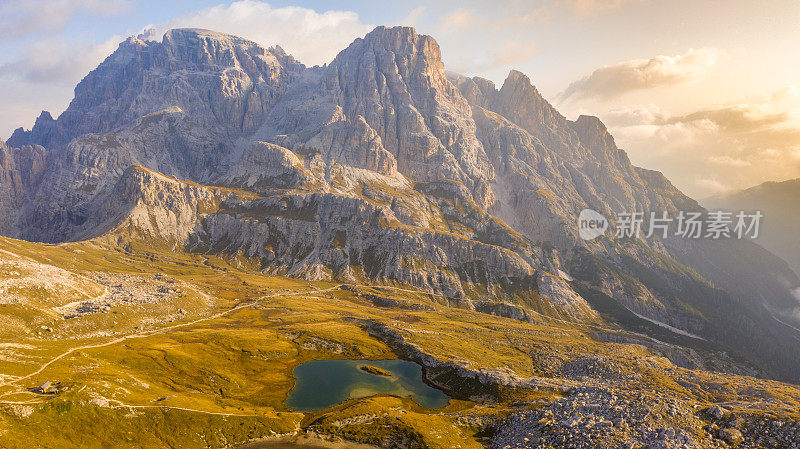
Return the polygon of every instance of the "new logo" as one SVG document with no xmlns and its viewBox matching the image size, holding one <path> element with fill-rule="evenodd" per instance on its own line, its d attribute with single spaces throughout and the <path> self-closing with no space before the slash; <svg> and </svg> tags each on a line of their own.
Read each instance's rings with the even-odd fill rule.
<svg viewBox="0 0 800 449">
<path fill-rule="evenodd" d="M 601 214 L 591 209 L 585 209 L 580 212 L 578 219 L 578 227 L 580 239 L 588 240 L 592 240 L 604 234 L 609 226 L 608 220 Z"/>
</svg>

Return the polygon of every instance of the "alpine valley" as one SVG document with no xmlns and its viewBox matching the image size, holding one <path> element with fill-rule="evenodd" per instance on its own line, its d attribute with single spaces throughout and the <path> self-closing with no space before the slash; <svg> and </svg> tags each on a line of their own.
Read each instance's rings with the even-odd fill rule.
<svg viewBox="0 0 800 449">
<path fill-rule="evenodd" d="M 158 42 L 132 36 L 77 85 L 72 103 L 57 119 L 43 111 L 31 130 L 16 129 L 0 151 L 0 447 L 282 447 L 523 448 L 625 448 L 800 447 L 800 305 L 800 281 L 788 264 L 753 242 L 738 239 L 614 238 L 610 233 L 589 241 L 579 238 L 577 215 L 586 208 L 611 218 L 622 212 L 706 212 L 658 172 L 633 166 L 599 119 L 587 115 L 568 121 L 542 97 L 526 75 L 513 70 L 502 85 L 445 71 L 437 41 L 406 27 L 380 27 L 355 41 L 326 66 L 306 67 L 279 47 L 265 48 L 242 38 L 199 29 L 171 29 Z M 399 359 L 420 364 L 424 381 L 452 398 L 445 408 L 424 408 L 412 398 L 389 394 L 358 395 L 325 410 L 301 412 L 287 406 L 297 366 L 316 359 Z M 365 364 L 360 375 L 392 382 L 393 372 Z"/>
</svg>

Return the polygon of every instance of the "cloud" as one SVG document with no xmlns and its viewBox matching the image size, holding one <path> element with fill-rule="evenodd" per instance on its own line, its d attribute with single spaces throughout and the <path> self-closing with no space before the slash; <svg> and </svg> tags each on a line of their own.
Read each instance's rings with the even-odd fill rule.
<svg viewBox="0 0 800 449">
<path fill-rule="evenodd" d="M 716 156 L 712 156 L 708 158 L 708 161 L 712 163 L 726 166 L 735 167 L 744 167 L 752 165 L 752 162 L 739 158 L 732 157 L 728 155 L 718 155 Z"/>
<path fill-rule="evenodd" d="M 705 72 L 715 64 L 718 57 L 718 51 L 711 48 L 689 49 L 685 54 L 674 56 L 659 56 L 649 59 L 638 59 L 600 68 L 596 70 L 590 75 L 572 83 L 558 97 L 559 102 L 574 98 L 598 98 L 602 100 L 612 99 L 633 91 L 673 85 L 685 82 L 693 79 Z"/>
<path fill-rule="evenodd" d="M 83 13 L 101 16 L 119 15 L 129 10 L 134 4 L 129 0 L 4 0 L 0 5 L 0 41 L 16 38 L 54 33 L 62 30 L 67 23 L 77 14 Z"/>
<path fill-rule="evenodd" d="M 789 118 L 788 112 L 771 113 L 760 110 L 760 105 L 744 104 L 739 104 L 698 111 L 690 114 L 666 119 L 666 123 L 689 123 L 701 120 L 708 120 L 729 131 L 741 133 L 753 132 L 770 128 L 776 125 L 786 122 Z"/>
<path fill-rule="evenodd" d="M 159 38 L 170 28 L 188 27 L 203 28 L 244 37 L 267 47 L 279 45 L 302 62 L 309 65 L 323 64 L 331 61 L 337 53 L 348 46 L 355 38 L 360 37 L 372 30 L 373 26 L 361 23 L 358 15 L 351 11 L 328 11 L 319 13 L 311 9 L 293 6 L 274 8 L 265 2 L 252 0 L 241 0 L 230 4 L 210 7 L 154 27 L 153 34 Z"/>
<path fill-rule="evenodd" d="M 55 38 L 43 39 L 27 45 L 16 60 L 0 65 L 0 79 L 19 79 L 35 83 L 63 83 L 72 86 L 113 52 L 123 40 L 123 36 L 113 36 L 104 42 L 98 43 L 77 42 Z"/>
<path fill-rule="evenodd" d="M 428 9 L 424 6 L 420 6 L 410 11 L 408 15 L 403 19 L 399 23 L 403 25 L 411 26 L 415 26 L 425 14 Z"/>
<path fill-rule="evenodd" d="M 624 5 L 642 1 L 640 0 L 568 0 L 566 3 L 574 13 L 584 16 L 592 15 L 596 15 L 603 12 L 620 8 Z"/>
<path fill-rule="evenodd" d="M 652 104 L 630 106 L 614 110 L 602 116 L 621 148 L 625 148 L 636 165 L 659 168 L 680 188 L 695 198 L 703 198 L 729 190 L 746 188 L 766 181 L 790 179 L 800 177 L 800 124 L 795 123 L 791 114 L 787 111 L 797 107 L 797 99 L 791 102 L 791 88 L 783 88 L 774 92 L 754 97 L 741 102 L 705 108 L 686 114 L 673 115 Z"/>
<path fill-rule="evenodd" d="M 452 29 L 465 29 L 473 26 L 480 21 L 477 16 L 475 10 L 471 9 L 458 8 L 445 16 L 439 21 L 438 28 L 439 32 L 445 32 Z"/>
<path fill-rule="evenodd" d="M 800 95 L 800 90 L 795 86 L 787 86 L 770 94 L 769 99 L 772 101 L 778 102 L 795 99 Z"/>
<path fill-rule="evenodd" d="M 725 184 L 714 179 L 701 178 L 694 180 L 694 185 L 713 195 L 724 192 L 731 189 Z"/>
<path fill-rule="evenodd" d="M 534 56 L 539 50 L 535 42 L 531 42 L 509 41 L 499 48 L 489 67 L 506 66 L 528 60 Z"/>
</svg>

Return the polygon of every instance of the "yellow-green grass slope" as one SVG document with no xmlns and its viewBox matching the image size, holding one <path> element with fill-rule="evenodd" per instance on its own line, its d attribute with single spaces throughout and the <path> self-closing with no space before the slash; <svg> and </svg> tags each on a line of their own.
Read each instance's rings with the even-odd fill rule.
<svg viewBox="0 0 800 449">
<path fill-rule="evenodd" d="M 603 343 L 591 338 L 598 328 L 544 319 L 536 325 L 445 306 L 440 298 L 399 288 L 309 282 L 260 274 L 250 261 L 188 254 L 134 243 L 121 250 L 92 243 L 47 245 L 0 238 L 0 280 L 26 279 L 25 288 L 14 290 L 14 300 L 0 301 L 0 447 L 232 447 L 257 438 L 308 430 L 374 445 L 405 441 L 420 447 L 478 447 L 486 423 L 508 414 L 512 409 L 536 407 L 558 398 L 575 385 L 595 384 L 623 390 L 656 391 L 704 404 L 735 401 L 744 412 L 797 419 L 800 390 L 790 385 L 741 377 L 680 369 L 639 345 Z M 440 362 L 522 381 L 522 387 L 503 386 L 485 403 L 471 402 L 467 392 L 459 392 L 459 379 L 438 379 L 457 399 L 444 410 L 425 410 L 407 399 L 379 396 L 352 401 L 322 412 L 304 414 L 291 411 L 283 405 L 294 384 L 292 369 L 309 360 L 330 358 L 392 359 L 405 349 L 369 333 L 378 327 L 402 337 L 403 342 Z M 105 297 L 107 290 L 144 282 L 171 286 L 171 293 L 150 301 L 112 303 L 107 309 L 66 320 L 54 310 L 68 303 Z M 393 298 L 405 307 L 375 307 L 363 294 L 369 293 Z M 52 394 L 39 394 L 27 390 L 50 381 Z M 410 303 L 420 304 L 420 311 L 406 306 Z M 113 275 L 110 282 L 96 273 Z"/>
</svg>

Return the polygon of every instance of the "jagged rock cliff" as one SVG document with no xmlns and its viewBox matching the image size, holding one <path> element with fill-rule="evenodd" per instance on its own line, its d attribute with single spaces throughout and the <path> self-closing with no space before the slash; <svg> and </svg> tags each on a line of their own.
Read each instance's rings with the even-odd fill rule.
<svg viewBox="0 0 800 449">
<path fill-rule="evenodd" d="M 490 81 L 446 73 L 436 41 L 407 27 L 378 28 L 349 45 L 328 66 L 306 68 L 278 48 L 265 49 L 244 39 L 203 30 L 171 30 L 159 43 L 131 37 L 79 84 L 70 107 L 56 119 L 44 112 L 30 131 L 18 130 L 0 150 L 0 209 L 3 235 L 54 242 L 103 236 L 110 243 L 146 237 L 201 252 L 246 256 L 259 260 L 264 271 L 318 279 L 401 283 L 446 296 L 466 307 L 496 311 L 492 305 L 513 302 L 537 312 L 579 321 L 617 320 L 636 315 L 709 341 L 708 349 L 734 352 L 782 376 L 800 369 L 780 352 L 799 350 L 794 330 L 774 320 L 791 305 L 791 292 L 800 282 L 780 261 L 754 245 L 737 242 L 689 242 L 678 239 L 579 239 L 576 218 L 581 209 L 591 208 L 611 218 L 619 212 L 702 210 L 697 203 L 676 190 L 662 174 L 633 166 L 599 119 L 587 115 L 570 122 L 556 111 L 521 72 L 512 71 L 499 90 Z"/>
<path fill-rule="evenodd" d="M 234 137 L 250 132 L 260 125 L 266 113 L 288 84 L 303 71 L 304 67 L 278 47 L 265 49 L 250 41 L 233 36 L 205 30 L 177 29 L 165 33 L 162 42 L 145 41 L 137 37 L 130 37 L 96 69 L 91 72 L 76 86 L 74 98 L 65 112 L 54 121 L 48 112 L 43 112 L 31 131 L 17 130 L 8 141 L 10 146 L 20 146 L 35 142 L 49 148 L 60 148 L 74 138 L 84 134 L 113 131 L 130 125 L 146 114 L 173 107 L 182 109 L 202 126 Z"/>
<path fill-rule="evenodd" d="M 10 148 L 0 138 L 0 233 L 7 235 L 15 233 L 19 229 L 18 216 L 19 208 L 30 202 L 32 194 L 36 189 L 46 168 L 47 152 L 42 146 L 26 146 L 19 148 Z"/>
</svg>

